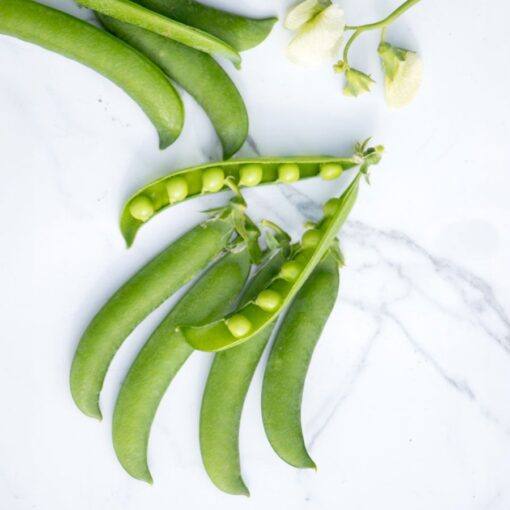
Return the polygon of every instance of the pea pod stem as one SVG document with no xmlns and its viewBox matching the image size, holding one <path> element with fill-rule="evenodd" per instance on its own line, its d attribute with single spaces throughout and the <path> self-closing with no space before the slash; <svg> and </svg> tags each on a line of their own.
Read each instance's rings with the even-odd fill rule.
<svg viewBox="0 0 510 510">
<path fill-rule="evenodd" d="M 238 52 L 225 42 L 203 31 L 168 18 L 152 11 L 129 0 L 77 0 L 79 4 L 124 22 L 129 23 L 171 39 L 185 45 L 207 53 L 225 57 L 232 61 L 236 67 L 240 69 L 241 58 Z"/>
<path fill-rule="evenodd" d="M 136 101 L 152 122 L 158 131 L 161 149 L 169 146 L 179 135 L 183 127 L 184 117 L 182 102 L 175 89 L 161 70 L 145 57 L 117 38 L 85 22 L 67 14 L 30 0 L 0 0 L 0 33 L 15 37 L 58 53 L 79 62 L 100 73 L 115 83 Z"/>
</svg>

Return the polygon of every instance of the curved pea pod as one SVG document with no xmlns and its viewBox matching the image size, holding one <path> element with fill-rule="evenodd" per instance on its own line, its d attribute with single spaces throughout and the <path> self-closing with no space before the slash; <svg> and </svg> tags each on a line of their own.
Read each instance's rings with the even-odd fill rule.
<svg viewBox="0 0 510 510">
<path fill-rule="evenodd" d="M 243 343 L 252 338 L 276 320 L 280 314 L 292 300 L 330 248 L 338 232 L 346 220 L 357 198 L 359 186 L 360 172 L 341 197 L 337 201 L 334 213 L 322 221 L 319 229 L 314 229 L 316 233 L 313 246 L 303 242 L 301 249 L 293 259 L 285 263 L 279 276 L 273 280 L 264 292 L 273 297 L 269 301 L 272 306 L 264 306 L 259 299 L 250 302 L 223 319 L 201 326 L 182 325 L 181 329 L 190 345 L 198 350 L 211 351 L 222 351 Z"/>
<path fill-rule="evenodd" d="M 241 58 L 237 51 L 224 41 L 204 31 L 179 22 L 144 7 L 130 0 L 77 0 L 78 3 L 93 10 L 158 34 L 200 51 L 225 57 L 232 61 L 236 68 L 240 68 Z"/>
<path fill-rule="evenodd" d="M 141 4 L 150 9 L 168 17 L 210 33 L 228 43 L 238 51 L 244 51 L 260 44 L 269 34 L 278 18 L 272 17 L 260 19 L 254 19 L 238 15 L 201 4 L 192 0 L 136 0 Z"/>
<path fill-rule="evenodd" d="M 203 396 L 200 419 L 200 446 L 204 466 L 210 478 L 219 489 L 227 493 L 237 495 L 250 495 L 242 478 L 239 451 L 239 431 L 242 410 L 247 393 L 256 368 L 273 330 L 271 325 L 253 337 L 252 341 L 229 350 L 216 354 L 209 373 Z M 245 291 L 242 301 L 246 302 L 254 298 L 278 273 L 285 258 L 282 250 L 278 248 L 256 274 Z"/>
<path fill-rule="evenodd" d="M 305 444 L 301 423 L 301 406 L 305 380 L 313 352 L 336 301 L 339 285 L 339 274 L 337 259 L 331 253 L 319 264 L 293 300 L 277 332 L 265 371 L 262 392 L 262 415 L 266 434 L 275 452 L 285 461 L 291 465 L 300 468 L 316 468 L 315 464 L 308 454 Z"/>
<path fill-rule="evenodd" d="M 110 31 L 141 52 L 157 65 L 173 80 L 186 90 L 204 109 L 211 121 L 217 133 L 223 148 L 224 157 L 228 159 L 244 144 L 248 131 L 248 115 L 242 98 L 234 84 L 228 75 L 218 63 L 210 56 L 204 53 L 148 31 L 103 15 L 99 15 L 100 22 Z"/>
<path fill-rule="evenodd" d="M 179 135 L 183 126 L 184 116 L 182 103 L 179 95 L 162 71 L 148 59 L 115 37 L 83 21 L 64 13 L 29 0 L 1 0 L 0 5 L 0 34 L 6 34 L 43 47 L 77 61 L 100 73 L 115 83 L 136 101 L 152 122 L 158 131 L 161 149 L 169 146 Z"/>
<path fill-rule="evenodd" d="M 120 226 L 128 247 L 131 246 L 139 229 L 153 217 L 179 201 L 172 201 L 168 193 L 168 186 L 177 178 L 186 184 L 186 193 L 180 200 L 189 199 L 206 194 L 218 192 L 227 189 L 226 179 L 229 178 L 239 186 L 273 184 L 281 182 L 295 182 L 295 173 L 292 181 L 285 180 L 288 171 L 281 171 L 291 165 L 298 168 L 298 179 L 305 179 L 319 176 L 324 168 L 336 167 L 339 172 L 337 178 L 343 170 L 348 170 L 360 164 L 359 157 L 349 157 L 311 156 L 309 157 L 290 157 L 256 158 L 233 160 L 204 164 L 175 171 L 141 188 L 132 195 L 125 204 L 121 213 Z M 133 208 L 141 199 L 149 204 L 146 214 L 133 214 Z M 256 179 L 246 180 L 246 175 L 250 177 L 256 175 Z M 215 174 L 216 178 L 211 180 Z"/>
<path fill-rule="evenodd" d="M 122 385 L 114 410 L 112 434 L 115 451 L 120 462 L 129 474 L 136 478 L 151 483 L 152 479 L 147 462 L 147 450 L 151 426 L 162 398 L 171 382 L 181 367 L 194 350 L 187 344 L 181 334 L 175 331 L 176 325 L 184 320 L 199 323 L 215 319 L 228 312 L 235 303 L 248 277 L 250 269 L 250 260 L 249 251 L 246 244 L 241 244 L 225 255 L 208 270 L 190 289 L 154 331 L 141 350 L 132 365 Z"/>
<path fill-rule="evenodd" d="M 103 306 L 86 329 L 78 345 L 71 368 L 70 380 L 72 396 L 79 409 L 87 415 L 100 419 L 99 396 L 108 367 L 116 352 L 127 337 L 142 320 L 175 292 L 202 271 L 209 263 L 213 261 L 226 246 L 233 232 L 234 222 L 231 216 L 210 219 L 197 226 L 172 243 L 140 270 L 115 293 Z"/>
</svg>

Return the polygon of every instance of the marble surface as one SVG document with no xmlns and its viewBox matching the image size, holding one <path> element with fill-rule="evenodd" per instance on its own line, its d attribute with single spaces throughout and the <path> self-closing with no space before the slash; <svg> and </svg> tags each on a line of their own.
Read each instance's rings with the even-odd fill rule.
<svg viewBox="0 0 510 510">
<path fill-rule="evenodd" d="M 390 112 L 384 105 L 380 88 L 356 101 L 340 95 L 341 80 L 327 68 L 312 71 L 296 68 L 286 61 L 283 50 L 289 36 L 279 25 L 265 44 L 245 54 L 242 73 L 231 71 L 246 100 L 251 118 L 250 141 L 239 154 L 347 153 L 354 142 L 369 136 L 388 148 L 382 164 L 376 168 L 341 236 L 346 258 L 340 298 L 314 357 L 305 392 L 303 415 L 305 432 L 319 472 L 302 472 L 285 465 L 273 454 L 264 437 L 259 410 L 260 371 L 250 391 L 242 423 L 241 449 L 244 475 L 253 495 L 248 499 L 224 495 L 212 486 L 201 467 L 197 436 L 200 396 L 211 357 L 196 353 L 175 380 L 158 413 L 149 446 L 154 487 L 132 479 L 118 465 L 110 441 L 111 412 L 120 383 L 138 349 L 175 300 L 164 305 L 129 338 L 113 362 L 102 394 L 103 424 L 83 417 L 73 405 L 68 388 L 68 370 L 79 335 L 100 304 L 141 264 L 201 218 L 200 210 L 225 201 L 226 196 L 196 200 L 176 207 L 144 228 L 132 250 L 126 251 L 117 224 L 121 204 L 135 188 L 170 170 L 219 157 L 218 142 L 204 113 L 186 96 L 187 127 L 175 145 L 159 153 L 155 132 L 138 107 L 117 87 L 80 65 L 30 45 L 0 35 L 0 222 L 1 340 L 0 508 L 8 510 L 262 509 L 361 510 L 507 510 L 510 506 L 510 302 L 509 103 L 510 75 L 500 68 L 508 56 L 508 2 L 436 1 L 423 1 L 388 33 L 391 41 L 418 50 L 424 61 L 424 85 L 416 101 L 403 112 Z M 248 192 L 252 216 L 278 220 L 297 237 L 304 219 L 316 217 L 318 204 L 341 186 L 316 182 Z M 392 0 L 344 1 L 349 21 L 354 23 L 381 17 L 397 4 Z M 378 35 L 368 34 L 353 48 L 352 61 L 381 80 L 375 49 Z M 289 1 L 251 0 L 238 9 L 255 15 L 282 14 Z M 87 19 L 91 16 L 68 0 L 46 1 Z M 235 7 L 230 0 L 215 3 Z"/>
</svg>

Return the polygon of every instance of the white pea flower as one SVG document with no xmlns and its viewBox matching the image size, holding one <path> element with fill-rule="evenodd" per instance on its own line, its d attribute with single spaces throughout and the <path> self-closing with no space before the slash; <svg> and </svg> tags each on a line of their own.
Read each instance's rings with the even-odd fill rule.
<svg viewBox="0 0 510 510">
<path fill-rule="evenodd" d="M 395 47 L 385 42 L 380 44 L 378 51 L 381 58 L 385 76 L 385 96 L 387 104 L 392 108 L 398 109 L 407 105 L 414 99 L 418 92 L 421 85 L 422 77 L 422 62 L 418 55 L 411 51 Z"/>
<path fill-rule="evenodd" d="M 318 66 L 330 62 L 336 55 L 340 48 L 345 25 L 344 11 L 337 5 L 333 4 L 328 0 L 305 0 L 290 10 L 284 24 L 286 28 L 298 31 L 288 46 L 287 55 L 292 62 L 306 67 Z"/>
</svg>

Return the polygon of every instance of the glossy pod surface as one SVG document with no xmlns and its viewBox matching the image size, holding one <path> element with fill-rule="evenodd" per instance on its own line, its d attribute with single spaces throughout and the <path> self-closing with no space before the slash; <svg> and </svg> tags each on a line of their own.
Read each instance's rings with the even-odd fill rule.
<svg viewBox="0 0 510 510">
<path fill-rule="evenodd" d="M 273 17 L 261 19 L 254 19 L 213 8 L 191 0 L 136 0 L 139 4 L 168 17 L 210 33 L 228 43 L 238 51 L 244 51 L 260 44 L 269 34 L 277 18 Z"/>
<path fill-rule="evenodd" d="M 303 246 L 294 259 L 284 264 L 281 274 L 271 282 L 267 289 L 279 295 L 280 299 L 276 307 L 261 307 L 257 299 L 242 307 L 224 319 L 199 327 L 183 325 L 182 330 L 187 340 L 195 349 L 207 351 L 219 351 L 231 348 L 248 340 L 274 321 L 294 297 L 330 248 L 338 232 L 348 216 L 357 198 L 360 174 L 358 174 L 351 184 L 339 199 L 332 216 L 324 218 L 320 228 L 316 230 L 319 234 L 313 247 Z"/>
<path fill-rule="evenodd" d="M 192 229 L 170 245 L 140 270 L 111 297 L 92 320 L 81 338 L 74 357 L 70 375 L 71 391 L 76 404 L 86 415 L 100 419 L 99 396 L 108 367 L 116 352 L 127 337 L 141 321 L 170 296 L 204 269 L 225 247 L 233 231 L 233 222 L 230 217 L 225 219 L 210 219 Z"/>
<path fill-rule="evenodd" d="M 173 80 L 185 89 L 204 109 L 211 121 L 217 133 L 223 148 L 224 158 L 228 159 L 244 144 L 248 131 L 248 115 L 242 98 L 234 84 L 228 75 L 218 63 L 209 55 L 148 31 L 103 15 L 99 15 L 101 23 L 110 31 L 141 52 L 157 65 Z"/>
<path fill-rule="evenodd" d="M 324 165 L 335 165 L 340 171 L 349 169 L 358 165 L 359 161 L 353 157 L 341 158 L 326 156 L 314 156 L 312 157 L 291 157 L 257 158 L 216 162 L 188 168 L 173 172 L 141 188 L 127 201 L 122 210 L 120 222 L 121 230 L 128 246 L 132 244 L 139 229 L 154 216 L 174 204 L 170 200 L 167 187 L 175 177 L 182 177 L 187 182 L 187 194 L 183 200 L 209 193 L 229 189 L 224 180 L 230 178 L 237 184 L 241 183 L 243 170 L 247 169 L 251 172 L 254 168 L 260 168 L 261 172 L 260 184 L 271 184 L 280 182 L 279 170 L 283 165 L 297 164 L 299 168 L 299 178 L 304 179 L 319 176 Z M 212 190 L 204 188 L 204 177 L 209 172 L 214 170 L 221 170 L 223 178 L 217 187 Z M 150 207 L 147 215 L 136 217 L 132 215 L 132 208 L 140 199 L 149 201 Z"/>
<path fill-rule="evenodd" d="M 33 43 L 77 61 L 95 70 L 115 83 L 134 99 L 148 116 L 158 131 L 161 149 L 169 146 L 179 135 L 183 127 L 184 115 L 181 100 L 175 89 L 161 70 L 144 56 L 113 36 L 87 23 L 62 12 L 29 0 L 0 0 L 0 33 L 12 36 Z"/>
<path fill-rule="evenodd" d="M 239 444 L 239 430 L 243 406 L 253 375 L 272 332 L 271 324 L 251 341 L 229 350 L 216 354 L 209 373 L 203 396 L 200 419 L 200 446 L 204 466 L 210 478 L 219 489 L 230 494 L 239 495 L 250 495 L 241 475 Z M 277 250 L 255 275 L 243 295 L 242 302 L 250 301 L 277 275 L 285 258 L 281 250 Z"/>
<path fill-rule="evenodd" d="M 245 244 L 225 255 L 208 270 L 191 288 L 171 311 L 151 335 L 133 363 L 122 385 L 116 404 L 113 419 L 113 443 L 118 459 L 129 474 L 138 479 L 152 482 L 147 460 L 147 450 L 151 426 L 158 407 L 168 387 L 180 368 L 192 353 L 193 349 L 187 344 L 181 334 L 175 331 L 176 325 L 182 321 L 205 322 L 221 317 L 235 304 L 249 274 L 250 266 L 249 252 Z"/>
<path fill-rule="evenodd" d="M 262 393 L 262 415 L 266 434 L 275 452 L 285 461 L 291 465 L 300 468 L 315 468 L 315 464 L 308 454 L 303 436 L 301 421 L 301 406 L 305 379 L 315 347 L 333 308 L 338 294 L 339 280 L 338 263 L 334 256 L 330 255 L 319 264 L 293 300 L 277 332 L 265 371 Z"/>
<path fill-rule="evenodd" d="M 225 42 L 210 34 L 201 30 L 184 24 L 152 11 L 130 0 L 77 0 L 79 4 L 124 22 L 130 23 L 204 52 L 225 57 L 231 60 L 236 67 L 240 68 L 241 58 L 237 51 Z"/>
</svg>

